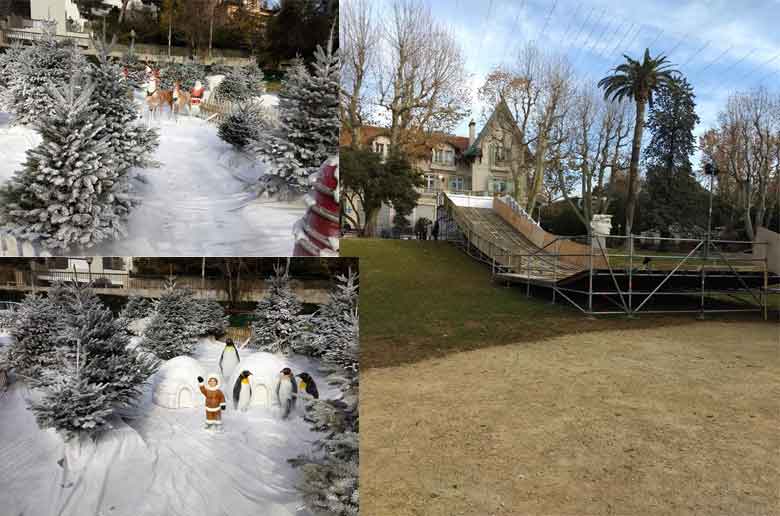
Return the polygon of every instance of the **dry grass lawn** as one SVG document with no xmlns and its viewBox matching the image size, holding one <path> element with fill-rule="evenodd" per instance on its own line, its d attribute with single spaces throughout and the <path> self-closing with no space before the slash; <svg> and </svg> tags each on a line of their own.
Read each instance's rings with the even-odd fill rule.
<svg viewBox="0 0 780 516">
<path fill-rule="evenodd" d="M 664 327 L 573 334 L 452 354 L 394 367 L 363 369 L 361 380 L 361 513 L 365 516 L 607 515 L 705 514 L 710 515 L 767 515 L 780 513 L 780 331 L 775 324 L 743 322 L 720 323 L 709 321 Z"/>
</svg>

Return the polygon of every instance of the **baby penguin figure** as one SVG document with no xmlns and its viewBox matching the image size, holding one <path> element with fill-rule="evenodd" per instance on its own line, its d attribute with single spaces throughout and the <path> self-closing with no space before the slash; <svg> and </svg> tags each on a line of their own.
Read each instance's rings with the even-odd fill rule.
<svg viewBox="0 0 780 516">
<path fill-rule="evenodd" d="M 281 408 L 282 414 L 282 419 L 287 419 L 295 406 L 298 393 L 297 384 L 290 368 L 286 367 L 281 371 L 280 377 L 275 390 L 277 400 Z"/>
</svg>

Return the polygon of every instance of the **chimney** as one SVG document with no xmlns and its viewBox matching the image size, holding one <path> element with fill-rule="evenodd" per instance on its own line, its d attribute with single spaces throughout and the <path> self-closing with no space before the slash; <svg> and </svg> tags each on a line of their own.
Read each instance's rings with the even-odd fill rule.
<svg viewBox="0 0 780 516">
<path fill-rule="evenodd" d="M 474 120 L 472 119 L 469 124 L 469 145 L 472 145 L 474 142 L 476 137 L 475 134 L 475 127 L 476 125 Z"/>
</svg>

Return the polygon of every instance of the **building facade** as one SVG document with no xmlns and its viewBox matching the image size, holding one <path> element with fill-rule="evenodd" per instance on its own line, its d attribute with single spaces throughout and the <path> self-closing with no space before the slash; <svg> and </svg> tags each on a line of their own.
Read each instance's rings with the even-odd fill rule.
<svg viewBox="0 0 780 516">
<path fill-rule="evenodd" d="M 446 134 L 432 134 L 425 143 L 412 152 L 413 164 L 422 174 L 425 184 L 419 189 L 420 199 L 410 218 L 412 227 L 420 217 L 435 221 L 436 198 L 439 192 L 464 193 L 469 192 L 483 192 L 496 195 L 514 192 L 511 161 L 512 150 L 520 148 L 520 140 L 511 128 L 516 126 L 509 110 L 504 103 L 500 103 L 477 134 L 475 121 L 470 121 L 468 137 Z M 385 157 L 390 153 L 390 129 L 366 126 L 361 128 L 362 145 Z M 385 205 L 379 213 L 377 226 L 380 231 L 391 229 L 395 213 L 392 207 Z M 344 208 L 345 215 L 352 216 L 360 207 L 354 199 L 352 203 L 346 202 Z M 342 145 L 349 145 L 351 137 L 342 130 Z M 357 215 L 364 223 L 362 212 Z M 524 177 L 517 182 L 524 184 Z"/>
</svg>

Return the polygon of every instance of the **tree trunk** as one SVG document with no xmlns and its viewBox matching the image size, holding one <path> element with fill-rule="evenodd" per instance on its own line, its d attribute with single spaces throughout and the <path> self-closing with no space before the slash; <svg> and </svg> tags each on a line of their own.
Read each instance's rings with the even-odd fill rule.
<svg viewBox="0 0 780 516">
<path fill-rule="evenodd" d="M 380 207 L 376 207 L 366 210 L 364 227 L 361 236 L 370 238 L 372 237 L 376 237 L 377 227 L 377 222 L 378 216 L 381 206 Z"/>
<path fill-rule="evenodd" d="M 630 236 L 632 231 L 635 207 L 637 194 L 636 189 L 636 184 L 638 180 L 638 164 L 640 156 L 641 144 L 643 131 L 645 107 L 645 100 L 641 97 L 637 99 L 636 108 L 636 115 L 630 165 L 627 189 L 626 210 L 626 225 L 625 232 L 626 236 Z"/>
<path fill-rule="evenodd" d="M 752 191 L 750 180 L 748 179 L 743 183 L 744 195 L 743 205 L 745 222 L 744 220 L 746 234 L 749 240 L 754 240 L 754 230 L 751 215 L 751 199 Z"/>
</svg>

